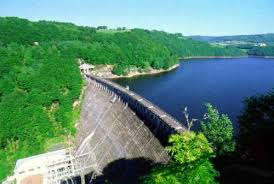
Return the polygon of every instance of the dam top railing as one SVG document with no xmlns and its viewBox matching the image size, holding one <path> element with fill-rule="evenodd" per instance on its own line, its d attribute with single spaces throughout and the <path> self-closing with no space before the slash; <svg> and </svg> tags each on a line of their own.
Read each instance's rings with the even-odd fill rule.
<svg viewBox="0 0 274 184">
<path fill-rule="evenodd" d="M 177 132 L 181 132 L 187 129 L 177 120 L 163 110 L 159 107 L 140 95 L 139 95 L 132 91 L 123 87 L 122 86 L 111 81 L 106 79 L 102 78 L 89 74 L 86 77 L 92 79 L 104 85 L 108 85 L 131 97 L 133 99 L 137 101 L 141 104 L 146 107 L 152 112 L 166 123 Z"/>
</svg>

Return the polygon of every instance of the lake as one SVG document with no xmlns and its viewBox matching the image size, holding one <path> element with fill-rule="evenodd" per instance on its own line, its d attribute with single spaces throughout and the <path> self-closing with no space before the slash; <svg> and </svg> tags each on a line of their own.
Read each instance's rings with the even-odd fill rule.
<svg viewBox="0 0 274 184">
<path fill-rule="evenodd" d="M 148 75 L 131 78 L 115 79 L 114 81 L 124 86 L 129 86 L 131 90 L 138 93 L 157 105 L 180 121 L 185 122 L 182 112 L 185 106 L 187 106 L 191 117 L 201 119 L 206 111 L 204 104 L 208 102 L 212 103 L 222 113 L 228 114 L 232 121 L 237 132 L 238 129 L 237 118 L 243 108 L 245 98 L 254 95 L 258 95 L 266 93 L 270 91 L 274 88 L 274 59 L 254 58 L 236 58 L 234 59 L 192 59 L 180 62 L 180 67 L 170 72 L 154 75 Z"/>
</svg>

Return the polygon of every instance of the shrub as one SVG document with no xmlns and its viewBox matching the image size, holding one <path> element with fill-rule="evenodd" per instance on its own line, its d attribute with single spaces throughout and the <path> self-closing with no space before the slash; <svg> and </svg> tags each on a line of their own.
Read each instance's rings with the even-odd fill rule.
<svg viewBox="0 0 274 184">
<path fill-rule="evenodd" d="M 235 149 L 235 141 L 233 133 L 233 126 L 231 121 L 228 117 L 228 116 L 224 114 L 220 115 L 217 109 L 215 108 L 210 104 L 206 104 L 207 108 L 207 114 L 206 120 L 201 122 L 201 127 L 204 134 L 212 145 L 218 155 L 224 155 L 234 151 Z"/>
</svg>

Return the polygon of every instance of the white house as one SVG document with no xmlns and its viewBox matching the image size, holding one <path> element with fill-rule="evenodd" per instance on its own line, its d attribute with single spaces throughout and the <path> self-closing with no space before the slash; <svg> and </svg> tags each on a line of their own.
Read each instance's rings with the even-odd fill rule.
<svg viewBox="0 0 274 184">
<path fill-rule="evenodd" d="M 90 70 L 95 68 L 95 66 L 90 64 L 85 63 L 81 63 L 79 69 L 80 67 L 80 71 L 85 74 L 89 74 L 90 72 Z"/>
</svg>

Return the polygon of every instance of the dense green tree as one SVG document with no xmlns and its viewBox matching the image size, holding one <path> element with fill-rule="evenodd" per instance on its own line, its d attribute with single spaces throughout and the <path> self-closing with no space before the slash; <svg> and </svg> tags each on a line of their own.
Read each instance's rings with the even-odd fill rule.
<svg viewBox="0 0 274 184">
<path fill-rule="evenodd" d="M 213 154 L 213 150 L 209 144 L 205 136 L 201 133 L 196 133 L 191 131 L 187 131 L 180 134 L 175 134 L 170 136 L 169 141 L 171 145 L 166 148 L 168 152 L 172 155 L 174 159 L 177 163 L 184 164 L 191 163 L 203 158 L 210 158 Z"/>
<path fill-rule="evenodd" d="M 267 46 L 263 47 L 255 46 L 248 50 L 248 54 L 250 55 L 257 56 L 274 56 L 274 47 L 273 45 L 271 46 Z"/>
<path fill-rule="evenodd" d="M 17 159 L 39 153 L 44 152 L 44 144 L 49 138 L 53 138 L 65 135 L 65 132 L 74 132 L 73 117 L 73 109 L 72 104 L 79 97 L 82 86 L 82 79 L 76 61 L 72 58 L 68 58 L 60 53 L 55 46 L 46 46 L 26 47 L 15 44 L 11 44 L 6 47 L 0 47 L 0 66 L 1 70 L 0 85 L 0 141 L 0 161 L 1 159 L 0 173 L 1 179 L 12 169 Z M 16 152 L 9 151 L 9 146 L 16 144 Z"/>
<path fill-rule="evenodd" d="M 254 96 L 246 99 L 244 109 L 242 113 L 239 117 L 240 132 L 239 135 L 239 150 L 241 155 L 243 159 L 249 162 L 253 163 L 253 165 L 273 170 L 274 168 L 274 158 L 273 160 L 274 150 L 273 144 L 274 136 L 274 92 L 272 91 L 271 93 L 264 95 L 258 96 Z"/>
<path fill-rule="evenodd" d="M 218 155 L 226 155 L 235 150 L 235 141 L 233 133 L 234 133 L 233 126 L 231 121 L 228 117 L 227 115 L 223 114 L 220 115 L 217 109 L 215 108 L 210 104 L 206 104 L 207 110 L 206 118 L 205 120 L 201 122 L 201 127 L 203 134 L 207 137 L 208 141 L 212 144 L 215 150 Z"/>
<path fill-rule="evenodd" d="M 182 183 L 189 184 L 198 184 L 203 183 L 208 184 L 217 183 L 215 179 L 219 174 L 214 168 L 212 164 L 209 159 L 214 157 L 214 152 L 207 140 L 205 136 L 201 133 L 196 133 L 189 131 L 187 131 L 180 134 L 171 135 L 169 142 L 171 145 L 167 147 L 167 149 L 173 157 L 174 161 L 166 165 L 158 165 L 153 168 L 149 175 L 142 178 L 143 183 L 148 184 L 165 184 L 163 183 L 172 184 L 178 184 Z"/>
<path fill-rule="evenodd" d="M 126 68 L 125 70 L 126 66 L 120 65 L 116 65 L 115 67 L 114 65 L 113 73 L 117 75 L 125 75 L 126 73 Z"/>
<path fill-rule="evenodd" d="M 206 160 L 201 160 L 201 161 L 194 163 L 190 166 L 186 165 L 174 164 L 162 165 L 158 165 L 153 168 L 150 174 L 142 178 L 142 183 L 147 184 L 198 184 L 202 183 L 207 184 L 212 184 L 217 183 L 215 179 L 216 176 L 218 176 L 218 172 L 215 171 L 214 167 L 210 161 Z"/>
<path fill-rule="evenodd" d="M 109 27 L 105 26 L 99 26 L 98 25 L 97 30 L 103 29 L 107 29 Z"/>
<path fill-rule="evenodd" d="M 239 132 L 237 136 L 237 151 L 230 155 L 227 155 L 223 157 L 216 157 L 214 160 L 215 167 L 221 172 L 220 183 L 227 183 L 273 183 L 274 159 L 273 160 L 274 150 L 273 144 L 274 136 L 274 90 L 268 94 L 250 97 L 245 100 L 244 107 L 238 119 L 239 125 Z"/>
</svg>

